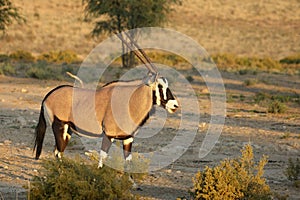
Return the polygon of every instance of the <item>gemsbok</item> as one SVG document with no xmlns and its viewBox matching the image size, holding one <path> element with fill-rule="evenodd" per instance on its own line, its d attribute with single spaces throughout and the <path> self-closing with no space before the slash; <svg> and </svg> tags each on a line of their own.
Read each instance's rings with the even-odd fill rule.
<svg viewBox="0 0 300 200">
<path fill-rule="evenodd" d="M 40 158 L 45 132 L 47 127 L 46 118 L 49 119 L 55 138 L 55 148 L 54 153 L 56 157 L 61 158 L 62 154 L 71 138 L 72 133 L 87 137 L 99 137 L 103 136 L 101 148 L 100 152 L 99 167 L 103 167 L 103 162 L 106 157 L 114 139 L 118 139 L 123 141 L 123 152 L 125 160 L 132 160 L 131 151 L 133 139 L 139 128 L 146 122 L 149 117 L 151 109 L 155 104 L 164 108 L 171 114 L 178 109 L 179 105 L 177 100 L 169 88 L 167 79 L 158 75 L 158 71 L 142 49 L 126 34 L 134 45 L 135 49 L 123 38 L 123 35 L 117 35 L 128 47 L 132 51 L 134 52 L 149 70 L 148 76 L 142 80 L 126 81 L 115 81 L 108 83 L 96 91 L 67 85 L 61 85 L 52 90 L 46 95 L 41 104 L 39 119 L 35 132 L 35 138 L 34 151 L 36 150 L 36 159 Z"/>
</svg>

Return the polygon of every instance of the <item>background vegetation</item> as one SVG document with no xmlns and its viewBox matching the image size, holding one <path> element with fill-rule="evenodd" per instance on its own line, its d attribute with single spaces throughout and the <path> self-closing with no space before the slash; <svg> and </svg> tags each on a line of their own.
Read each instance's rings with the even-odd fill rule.
<svg viewBox="0 0 300 200">
<path fill-rule="evenodd" d="M 300 52 L 300 42 L 299 38 L 300 26 L 299 27 L 300 13 L 299 4 L 298 0 L 276 0 L 276 2 L 272 2 L 256 0 L 246 0 L 241 3 L 235 0 L 229 0 L 225 3 L 221 0 L 203 1 L 205 0 L 184 0 L 181 5 L 174 5 L 170 8 L 174 10 L 167 15 L 168 23 L 164 26 L 174 29 L 191 37 L 205 48 L 210 54 L 227 53 L 239 56 L 264 58 L 269 57 L 275 60 L 280 60 L 284 58 Z M 27 19 L 27 24 L 21 24 L 15 23 L 11 25 L 6 34 L 0 40 L 0 53 L 9 54 L 17 50 L 24 50 L 36 54 L 53 51 L 63 51 L 69 49 L 75 52 L 82 58 L 86 57 L 91 50 L 101 41 L 108 36 L 102 35 L 97 38 L 92 38 L 91 33 L 95 24 L 83 22 L 84 16 L 82 0 L 73 0 L 57 1 L 59 0 L 46 1 L 36 0 L 29 4 L 22 0 L 11 0 L 15 6 L 19 9 L 20 14 Z"/>
</svg>

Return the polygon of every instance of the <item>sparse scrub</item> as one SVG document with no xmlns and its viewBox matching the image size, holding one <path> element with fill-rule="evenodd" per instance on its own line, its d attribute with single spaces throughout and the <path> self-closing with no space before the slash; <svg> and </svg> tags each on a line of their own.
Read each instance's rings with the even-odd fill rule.
<svg viewBox="0 0 300 200">
<path fill-rule="evenodd" d="M 11 64 L 7 63 L 7 65 L 5 62 L 4 64 L 0 64 L 0 75 L 7 75 L 11 76 L 16 74 L 16 70 L 15 69 Z"/>
<path fill-rule="evenodd" d="M 296 54 L 295 54 L 284 58 L 280 60 L 280 63 L 289 64 L 300 64 L 300 53 Z"/>
<path fill-rule="evenodd" d="M 79 62 L 79 60 L 76 53 L 72 51 L 68 50 L 64 51 L 52 51 L 45 53 L 44 53 L 38 57 L 38 60 L 46 61 L 49 63 L 55 63 L 60 64 L 65 63 L 69 64 L 71 63 L 75 63 Z"/>
<path fill-rule="evenodd" d="M 169 66 L 173 66 L 184 63 L 187 64 L 188 64 L 187 61 L 178 55 L 173 54 L 168 52 L 161 51 L 155 50 L 157 51 L 150 51 L 146 52 L 147 54 L 151 59 L 154 62 L 162 64 Z"/>
<path fill-rule="evenodd" d="M 274 100 L 270 102 L 268 106 L 268 112 L 271 113 L 277 114 L 281 113 L 285 113 L 287 108 L 285 104 L 277 100 Z"/>
<path fill-rule="evenodd" d="M 230 71 L 237 71 L 240 75 L 251 74 L 257 74 L 257 71 L 272 72 L 286 72 L 285 68 L 280 64 L 282 63 L 278 61 L 268 57 L 263 58 L 253 57 L 240 57 L 233 54 L 217 54 L 212 56 L 213 59 L 218 66 L 219 68 Z"/>
<path fill-rule="evenodd" d="M 298 188 L 300 188 L 300 160 L 298 157 L 294 162 L 292 158 L 289 158 L 288 163 L 288 165 L 285 171 L 285 175 L 287 176 L 288 180 L 292 181 L 294 185 Z"/>
<path fill-rule="evenodd" d="M 79 59 L 76 53 L 72 51 L 65 51 L 44 53 L 37 58 L 27 51 L 19 50 L 8 55 L 4 54 L 0 54 L 0 74 L 4 75 L 13 76 L 24 77 L 28 77 L 40 79 L 46 79 L 63 80 L 66 72 L 76 73 L 79 67 Z"/>
<path fill-rule="evenodd" d="M 51 159 L 45 160 L 42 164 L 43 167 L 38 175 L 33 178 L 30 185 L 30 194 L 27 195 L 32 199 L 125 199 L 134 199 L 134 196 L 130 192 L 132 184 L 129 179 L 128 175 L 118 172 L 118 171 L 105 166 L 99 170 L 96 164 L 91 165 L 86 161 L 78 157 L 73 160 L 65 158 L 60 161 Z"/>
<path fill-rule="evenodd" d="M 289 95 L 283 94 L 273 95 L 262 92 L 258 92 L 260 93 L 256 93 L 254 97 L 253 96 L 254 102 L 254 103 L 259 104 L 265 107 L 266 107 L 268 113 L 272 113 L 277 114 L 284 113 L 286 112 L 288 108 L 287 103 L 292 102 L 298 103 L 297 102 L 297 95 Z"/>
<path fill-rule="evenodd" d="M 78 70 L 78 66 L 67 65 L 63 65 L 49 64 L 47 62 L 43 61 L 38 61 L 38 62 L 31 65 L 29 65 L 25 67 L 27 69 L 23 69 L 26 76 L 27 77 L 41 79 L 46 79 L 63 80 L 65 76 L 67 71 L 71 73 L 76 74 L 77 70 Z"/>
<path fill-rule="evenodd" d="M 252 147 L 251 147 L 250 143 L 243 148 L 241 157 L 236 159 L 229 159 L 222 161 L 219 165 L 212 168 L 207 166 L 202 172 L 198 172 L 193 179 L 194 186 L 191 191 L 192 198 L 196 200 L 213 199 L 251 199 L 255 200 L 262 199 L 272 199 L 272 194 L 270 188 L 266 183 L 264 178 L 262 178 L 264 171 L 264 167 L 267 163 L 267 159 L 265 156 L 255 165 Z"/>
<path fill-rule="evenodd" d="M 26 76 L 31 78 L 44 79 L 53 79 L 60 80 L 61 78 L 60 68 L 56 67 L 55 68 L 50 66 L 45 62 L 43 62 L 39 61 L 31 66 L 26 70 Z"/>
<path fill-rule="evenodd" d="M 8 62 L 10 59 L 8 55 L 4 54 L 0 54 L 0 63 L 4 62 Z"/>
<path fill-rule="evenodd" d="M 24 62 L 28 63 L 33 62 L 35 61 L 35 57 L 29 52 L 21 50 L 17 50 L 19 51 L 14 52 L 9 55 L 10 59 L 17 62 Z"/>
</svg>

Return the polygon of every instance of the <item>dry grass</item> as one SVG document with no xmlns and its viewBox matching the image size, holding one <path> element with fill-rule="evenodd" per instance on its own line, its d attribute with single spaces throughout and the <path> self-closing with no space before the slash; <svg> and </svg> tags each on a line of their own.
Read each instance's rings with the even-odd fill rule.
<svg viewBox="0 0 300 200">
<path fill-rule="evenodd" d="M 189 0 L 184 2 L 183 7 L 178 9 L 178 11 L 172 15 L 172 22 L 169 27 L 174 27 L 179 31 L 187 34 L 196 40 L 206 48 L 209 53 L 231 53 L 246 56 L 268 56 L 278 59 L 286 56 L 294 52 L 300 52 L 300 6 L 299 1 L 295 0 L 288 1 L 280 0 L 273 1 L 247 0 L 242 2 L 234 0 L 215 0 L 211 1 Z"/>
<path fill-rule="evenodd" d="M 246 0 L 242 2 L 234 0 L 214 0 L 210 1 L 198 0 L 185 0 L 182 6 L 175 6 L 175 11 L 170 16 L 170 21 L 167 26 L 190 36 L 203 46 L 211 54 L 226 52 L 244 56 L 264 56 L 280 59 L 291 54 L 300 52 L 300 4 L 298 0 L 289 0 L 291 1 L 279 0 L 274 1 Z M 26 17 L 28 21 L 27 25 L 21 25 L 15 24 L 8 30 L 8 34 L 0 39 L 1 53 L 7 53 L 18 50 L 24 50 L 29 51 L 35 54 L 39 54 L 44 52 L 64 50 L 72 50 L 84 57 L 89 53 L 91 49 L 101 41 L 101 38 L 97 41 L 91 38 L 89 34 L 93 25 L 89 24 L 83 22 L 83 8 L 81 0 L 67 0 L 65 1 L 53 0 L 46 1 L 42 0 L 36 0 L 29 3 L 25 0 L 11 0 L 18 6 L 22 8 L 21 12 Z"/>
</svg>

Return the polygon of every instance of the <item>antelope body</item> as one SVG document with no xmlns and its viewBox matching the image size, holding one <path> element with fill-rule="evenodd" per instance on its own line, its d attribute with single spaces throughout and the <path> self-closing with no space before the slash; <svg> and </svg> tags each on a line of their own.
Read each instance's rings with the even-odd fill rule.
<svg viewBox="0 0 300 200">
<path fill-rule="evenodd" d="M 102 167 L 105 158 L 114 139 L 118 139 L 123 140 L 123 149 L 125 160 L 131 160 L 131 150 L 133 139 L 138 130 L 148 119 L 150 111 L 155 104 L 164 108 L 171 113 L 175 112 L 178 107 L 177 101 L 168 87 L 168 81 L 163 77 L 159 77 L 156 68 L 151 62 L 142 49 L 127 35 L 142 55 L 138 54 L 137 50 L 131 49 L 145 65 L 149 70 L 148 77 L 141 80 L 129 81 L 115 81 L 107 84 L 96 91 L 92 90 L 65 85 L 59 86 L 48 93 L 42 102 L 38 125 L 36 128 L 36 135 L 34 149 L 36 153 L 35 159 L 39 159 L 47 125 L 46 118 L 48 118 L 52 128 L 55 138 L 55 156 L 60 158 L 71 138 L 72 133 L 87 137 L 98 137 L 103 136 L 102 144 L 100 154 L 99 167 Z M 132 48 L 121 35 L 117 36 L 130 48 Z M 147 61 L 143 61 L 144 56 Z"/>
<path fill-rule="evenodd" d="M 139 127 L 143 125 L 149 117 L 149 113 L 155 104 L 159 105 L 167 109 L 170 113 L 174 112 L 178 108 L 178 104 L 175 98 L 169 89 L 166 78 L 160 77 L 157 82 L 148 85 L 141 80 L 126 82 L 113 82 L 108 84 L 96 91 L 64 85 L 54 89 L 47 94 L 42 103 L 38 126 L 36 129 L 36 136 L 35 147 L 37 148 L 36 155 L 36 160 L 40 156 L 46 128 L 46 118 L 48 118 L 52 127 L 55 137 L 56 146 L 55 151 L 55 156 L 60 157 L 64 151 L 73 133 L 88 137 L 100 137 L 104 132 L 100 156 L 100 161 L 99 165 L 102 166 L 102 159 L 105 158 L 113 140 L 118 139 L 123 140 L 124 158 L 131 159 L 131 147 L 134 136 Z M 129 93 L 128 101 L 125 100 Z M 96 120 L 90 120 L 95 117 Z"/>
</svg>

